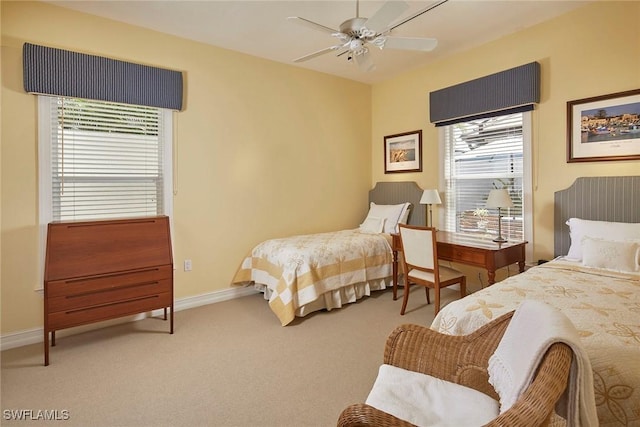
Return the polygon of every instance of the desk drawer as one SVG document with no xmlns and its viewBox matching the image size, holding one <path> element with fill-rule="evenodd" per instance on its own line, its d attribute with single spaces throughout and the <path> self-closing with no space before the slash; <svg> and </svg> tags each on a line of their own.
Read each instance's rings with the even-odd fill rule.
<svg viewBox="0 0 640 427">
<path fill-rule="evenodd" d="M 170 307 L 172 303 L 172 293 L 159 293 L 161 294 L 149 295 L 123 301 L 115 301 L 94 306 L 67 310 L 48 314 L 48 329 L 53 330 L 65 328 L 124 316 L 136 314 L 161 308 Z"/>
<path fill-rule="evenodd" d="M 162 266 L 152 267 L 138 270 L 85 277 L 62 280 L 50 281 L 45 284 L 46 290 L 46 294 L 49 298 L 61 296 L 83 295 L 95 291 L 100 291 L 109 290 L 115 287 L 122 287 L 148 283 L 165 279 L 171 279 L 173 273 L 171 264 Z"/>
<path fill-rule="evenodd" d="M 477 251 L 470 248 L 465 248 L 453 246 L 438 245 L 438 257 L 446 260 L 484 267 L 485 265 L 485 253 L 481 251 Z"/>
<path fill-rule="evenodd" d="M 134 284 L 122 283 L 112 283 L 110 288 L 91 290 L 87 290 L 69 295 L 64 295 L 48 298 L 48 308 L 49 312 L 54 312 L 77 309 L 85 307 L 89 307 L 142 297 L 162 293 L 171 292 L 172 287 L 170 279 L 157 280 Z"/>
</svg>

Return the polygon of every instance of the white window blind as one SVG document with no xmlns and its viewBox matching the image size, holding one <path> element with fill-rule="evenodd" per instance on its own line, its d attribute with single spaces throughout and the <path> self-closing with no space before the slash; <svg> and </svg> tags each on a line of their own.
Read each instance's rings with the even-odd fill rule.
<svg viewBox="0 0 640 427">
<path fill-rule="evenodd" d="M 502 233 L 508 240 L 525 240 L 525 234 L 525 196 L 525 181 L 524 146 L 523 117 L 527 112 L 479 119 L 447 126 L 443 130 L 444 147 L 445 229 L 451 231 L 484 235 L 498 234 L 498 218 L 497 209 L 485 209 L 487 197 L 491 189 L 507 188 L 515 207 L 508 209 L 502 209 Z"/>
<path fill-rule="evenodd" d="M 166 213 L 164 208 L 165 190 L 165 153 L 164 116 L 159 108 L 73 98 L 50 97 L 50 140 L 51 220 L 78 220 L 160 215 Z"/>
</svg>

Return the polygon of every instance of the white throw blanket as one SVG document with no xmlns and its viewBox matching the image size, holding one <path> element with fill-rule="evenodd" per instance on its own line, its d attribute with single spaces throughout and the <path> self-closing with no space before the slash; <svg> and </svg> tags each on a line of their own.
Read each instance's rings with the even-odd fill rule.
<svg viewBox="0 0 640 427">
<path fill-rule="evenodd" d="M 490 358 L 488 367 L 489 381 L 500 396 L 501 414 L 509 409 L 532 381 L 537 368 L 548 348 L 555 342 L 566 343 L 573 351 L 573 355 L 568 386 L 559 402 L 557 409 L 560 414 L 566 417 L 568 427 L 583 427 L 598 426 L 593 383 L 593 375 L 590 362 L 580 340 L 578 332 L 567 316 L 546 304 L 535 300 L 525 300 L 515 312 L 495 352 Z"/>
</svg>

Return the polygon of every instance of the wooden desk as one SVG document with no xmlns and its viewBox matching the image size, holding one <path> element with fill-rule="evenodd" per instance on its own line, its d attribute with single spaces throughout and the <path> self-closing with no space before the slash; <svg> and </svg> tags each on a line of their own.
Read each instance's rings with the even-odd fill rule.
<svg viewBox="0 0 640 427">
<path fill-rule="evenodd" d="M 488 285 L 495 283 L 495 273 L 497 269 L 517 263 L 520 273 L 524 271 L 525 263 L 525 249 L 526 241 L 511 241 L 503 243 L 497 243 L 489 239 L 479 238 L 475 236 L 443 231 L 437 231 L 437 250 L 439 259 L 478 267 L 486 269 L 488 273 Z M 401 249 L 400 234 L 392 234 L 393 266 L 393 298 L 397 300 L 398 268 L 398 253 Z"/>
</svg>

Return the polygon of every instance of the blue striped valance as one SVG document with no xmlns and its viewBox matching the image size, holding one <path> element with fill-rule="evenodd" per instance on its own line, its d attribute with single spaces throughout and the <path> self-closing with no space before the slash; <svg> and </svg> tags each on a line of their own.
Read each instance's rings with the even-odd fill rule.
<svg viewBox="0 0 640 427">
<path fill-rule="evenodd" d="M 430 121 L 438 126 L 442 126 L 489 115 L 502 113 L 507 114 L 516 110 L 532 110 L 534 103 L 538 103 L 540 99 L 540 64 L 536 62 L 527 64 L 480 78 L 429 93 L 430 109 Z"/>
<path fill-rule="evenodd" d="M 64 50 L 25 43 L 23 49 L 24 88 L 27 92 L 116 102 L 177 110 L 182 110 L 183 88 L 183 80 L 181 72 Z"/>
</svg>

